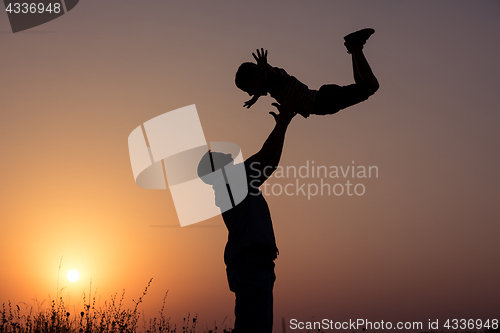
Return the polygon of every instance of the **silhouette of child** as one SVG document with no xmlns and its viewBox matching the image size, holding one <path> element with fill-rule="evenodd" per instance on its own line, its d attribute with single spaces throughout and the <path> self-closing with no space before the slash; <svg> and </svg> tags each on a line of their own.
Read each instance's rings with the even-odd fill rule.
<svg viewBox="0 0 500 333">
<path fill-rule="evenodd" d="M 283 69 L 271 66 L 267 62 L 267 50 L 257 50 L 257 55 L 252 54 L 258 64 L 248 62 L 241 64 L 236 74 L 235 82 L 238 88 L 248 93 L 252 98 L 244 103 L 244 107 L 250 108 L 260 97 L 269 94 L 280 104 L 293 96 L 295 100 L 299 101 L 298 112 L 305 118 L 311 114 L 322 115 L 333 114 L 341 110 L 366 100 L 378 90 L 379 85 L 362 51 L 363 47 L 367 40 L 375 31 L 369 27 L 352 33 L 344 37 L 346 49 L 352 56 L 353 71 L 355 83 L 347 86 L 341 86 L 334 84 L 322 85 L 319 90 L 312 90 L 293 76 L 291 76 Z"/>
</svg>

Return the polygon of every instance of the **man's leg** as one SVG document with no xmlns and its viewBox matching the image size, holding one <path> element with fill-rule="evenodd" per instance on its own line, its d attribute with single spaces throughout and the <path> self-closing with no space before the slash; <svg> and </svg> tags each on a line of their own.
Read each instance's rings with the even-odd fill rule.
<svg viewBox="0 0 500 333">
<path fill-rule="evenodd" d="M 273 285 L 272 279 L 268 272 L 261 272 L 264 274 L 254 274 L 250 277 L 255 280 L 243 287 L 236 292 L 235 316 L 236 318 L 233 332 L 238 333 L 253 333 L 257 332 L 268 333 L 272 332 L 273 318 L 273 297 L 272 293 Z"/>
<path fill-rule="evenodd" d="M 274 263 L 271 261 L 264 262 L 247 257 L 244 262 L 240 263 L 238 274 L 240 278 L 234 291 L 236 296 L 235 313 L 236 320 L 233 333 L 271 333 L 273 324 L 273 288 L 275 279 L 274 268 Z"/>
</svg>

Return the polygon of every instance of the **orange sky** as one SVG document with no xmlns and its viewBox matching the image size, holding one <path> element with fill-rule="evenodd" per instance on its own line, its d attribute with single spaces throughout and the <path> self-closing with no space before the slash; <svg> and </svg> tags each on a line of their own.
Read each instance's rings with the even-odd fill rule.
<svg viewBox="0 0 500 333">
<path fill-rule="evenodd" d="M 0 221 L 0 302 L 29 302 L 33 298 L 44 299 L 56 295 L 59 260 L 63 256 L 60 286 L 76 305 L 90 285 L 104 299 L 125 289 L 129 299 L 139 297 L 150 278 L 154 280 L 142 308 L 152 317 L 160 308 L 165 291 L 169 290 L 166 307 L 173 319 L 198 312 L 201 323 L 221 322 L 227 314 L 232 321 L 234 297 L 227 287 L 223 254 L 227 233 L 220 216 L 188 228 L 180 228 L 169 191 L 139 189 L 134 183 L 127 147 L 127 135 L 140 124 L 165 112 L 196 103 L 207 141 L 224 141 L 238 144 L 247 158 L 258 150 L 273 127 L 271 98 L 263 98 L 248 111 L 241 106 L 249 97 L 234 86 L 234 75 L 239 63 L 252 60 L 251 53 L 258 47 L 268 48 L 270 64 L 283 68 L 315 90 L 325 83 L 349 84 L 353 82 L 350 58 L 343 45 L 343 35 L 367 26 L 377 30 L 364 49 L 382 88 L 367 101 L 333 116 L 297 117 L 289 127 L 281 165 L 299 167 L 308 161 L 327 166 L 378 165 L 379 177 L 360 181 L 367 187 L 364 196 L 268 196 L 280 254 L 276 263 L 275 308 L 276 327 L 280 327 L 280 317 L 308 320 L 315 318 L 425 321 L 437 318 L 487 318 L 499 313 L 500 275 L 499 141 L 499 59 L 500 4 L 492 1 L 419 1 L 414 3 L 395 1 L 277 1 L 269 2 L 215 1 L 109 1 L 85 0 L 66 15 L 44 25 L 12 35 L 6 13 L 0 13 L 0 179 L 2 183 Z M 73 285 L 64 276 L 71 269 L 80 270 L 81 280 Z"/>
</svg>

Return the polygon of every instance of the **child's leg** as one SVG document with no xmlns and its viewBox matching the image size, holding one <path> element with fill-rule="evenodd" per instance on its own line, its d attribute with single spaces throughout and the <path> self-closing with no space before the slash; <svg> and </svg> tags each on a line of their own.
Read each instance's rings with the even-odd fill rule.
<svg viewBox="0 0 500 333">
<path fill-rule="evenodd" d="M 356 62 L 354 55 L 352 55 L 352 62 L 353 74 L 355 82 L 356 83 L 362 83 L 363 81 L 362 77 L 361 77 L 357 67 Z"/>
<path fill-rule="evenodd" d="M 370 67 L 362 51 L 362 47 L 355 47 L 351 49 L 353 72 L 355 83 L 347 86 L 340 86 L 331 84 L 322 86 L 317 93 L 315 104 L 311 113 L 320 115 L 333 114 L 341 110 L 364 101 L 378 90 L 379 84 Z"/>
<path fill-rule="evenodd" d="M 344 37 L 345 41 L 344 45 L 346 46 L 348 53 L 352 54 L 352 60 L 355 83 L 366 83 L 371 93 L 372 94 L 378 90 L 379 86 L 378 82 L 371 69 L 363 53 L 362 49 L 366 42 L 375 31 L 374 29 L 367 28 L 351 33 Z"/>
<path fill-rule="evenodd" d="M 369 37 L 374 33 L 373 29 L 368 28 L 355 32 L 343 38 L 346 40 L 345 45 L 348 51 L 352 56 L 352 60 L 353 72 L 355 83 L 347 86 L 340 86 L 331 84 L 322 86 L 317 93 L 312 113 L 320 115 L 333 114 L 341 110 L 366 100 L 378 90 L 379 84 L 370 67 L 362 51 L 364 45 Z"/>
<path fill-rule="evenodd" d="M 363 83 L 367 84 L 372 94 L 376 92 L 379 88 L 379 84 L 370 67 L 364 55 L 362 50 L 362 46 L 357 47 L 352 47 L 351 50 L 353 67 L 354 77 L 356 83 Z"/>
</svg>

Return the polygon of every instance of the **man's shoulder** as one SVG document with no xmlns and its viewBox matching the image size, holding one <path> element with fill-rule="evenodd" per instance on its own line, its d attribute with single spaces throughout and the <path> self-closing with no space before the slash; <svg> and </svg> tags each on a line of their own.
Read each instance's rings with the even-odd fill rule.
<svg viewBox="0 0 500 333">
<path fill-rule="evenodd" d="M 254 155 L 245 160 L 244 163 L 247 181 L 249 193 L 249 195 L 253 195 L 254 197 L 260 194 L 259 185 L 255 183 L 260 177 L 262 172 L 259 167 L 260 166 L 258 161 L 255 161 L 255 155 Z"/>
<path fill-rule="evenodd" d="M 252 155 L 244 161 L 244 164 L 247 175 L 248 178 L 250 176 L 248 175 L 255 171 L 257 171 L 257 169 L 255 169 L 255 163 L 259 163 L 255 161 L 255 155 Z"/>
</svg>

